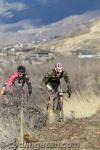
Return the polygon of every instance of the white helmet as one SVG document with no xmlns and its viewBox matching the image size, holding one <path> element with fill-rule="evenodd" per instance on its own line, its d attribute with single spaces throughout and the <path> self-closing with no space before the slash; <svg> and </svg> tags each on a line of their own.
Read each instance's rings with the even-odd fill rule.
<svg viewBox="0 0 100 150">
<path fill-rule="evenodd" d="M 58 63 L 54 65 L 54 70 L 58 73 L 62 73 L 63 71 L 63 65 L 60 63 Z"/>
</svg>

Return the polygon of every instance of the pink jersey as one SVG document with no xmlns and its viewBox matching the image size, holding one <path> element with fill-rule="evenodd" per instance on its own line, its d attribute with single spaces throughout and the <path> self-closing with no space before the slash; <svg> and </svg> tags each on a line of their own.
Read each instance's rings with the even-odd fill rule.
<svg viewBox="0 0 100 150">
<path fill-rule="evenodd" d="M 14 81 L 18 76 L 18 72 L 13 72 L 9 77 L 7 81 L 8 82 L 6 82 L 8 87 L 12 85 Z"/>
</svg>

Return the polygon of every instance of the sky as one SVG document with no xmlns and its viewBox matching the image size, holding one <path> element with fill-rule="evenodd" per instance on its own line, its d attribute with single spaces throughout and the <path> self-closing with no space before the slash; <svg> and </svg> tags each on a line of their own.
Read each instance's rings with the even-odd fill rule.
<svg viewBox="0 0 100 150">
<path fill-rule="evenodd" d="M 19 31 L 31 29 L 33 27 L 40 27 L 45 25 L 49 25 L 57 22 L 64 19 L 64 18 L 77 15 L 82 15 L 91 12 L 95 12 L 99 10 L 100 12 L 100 0 L 0 0 L 0 35 L 1 33 L 14 32 L 19 32 Z M 98 13 L 97 14 L 98 16 Z"/>
<path fill-rule="evenodd" d="M 55 22 L 56 22 L 64 18 L 69 16 L 79 14 L 77 15 L 82 14 L 89 11 L 94 11 L 100 9 L 100 0 L 0 0 L 0 24 L 14 24 L 20 22 L 26 22 L 36 26 L 49 24 Z"/>
</svg>

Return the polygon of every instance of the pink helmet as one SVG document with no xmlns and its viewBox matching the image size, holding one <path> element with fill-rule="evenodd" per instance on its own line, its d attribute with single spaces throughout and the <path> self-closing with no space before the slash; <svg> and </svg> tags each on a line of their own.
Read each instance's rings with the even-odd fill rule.
<svg viewBox="0 0 100 150">
<path fill-rule="evenodd" d="M 54 65 L 54 70 L 59 73 L 62 73 L 63 71 L 63 65 L 60 63 L 58 63 Z"/>
</svg>

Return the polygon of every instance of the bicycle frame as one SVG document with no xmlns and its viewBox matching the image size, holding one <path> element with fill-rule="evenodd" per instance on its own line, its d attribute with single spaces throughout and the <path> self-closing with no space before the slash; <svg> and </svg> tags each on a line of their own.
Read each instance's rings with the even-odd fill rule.
<svg viewBox="0 0 100 150">
<path fill-rule="evenodd" d="M 63 108 L 63 100 L 60 99 L 64 97 L 60 94 L 62 93 L 66 93 L 68 91 L 61 91 L 63 92 L 58 91 L 55 95 L 53 99 L 53 108 L 51 108 L 55 111 L 53 112 L 56 112 L 58 117 L 58 121 L 61 121 L 59 122 L 64 121 Z M 50 108 L 49 109 L 50 105 L 49 104 L 48 109 L 49 107 L 48 111 Z"/>
</svg>

